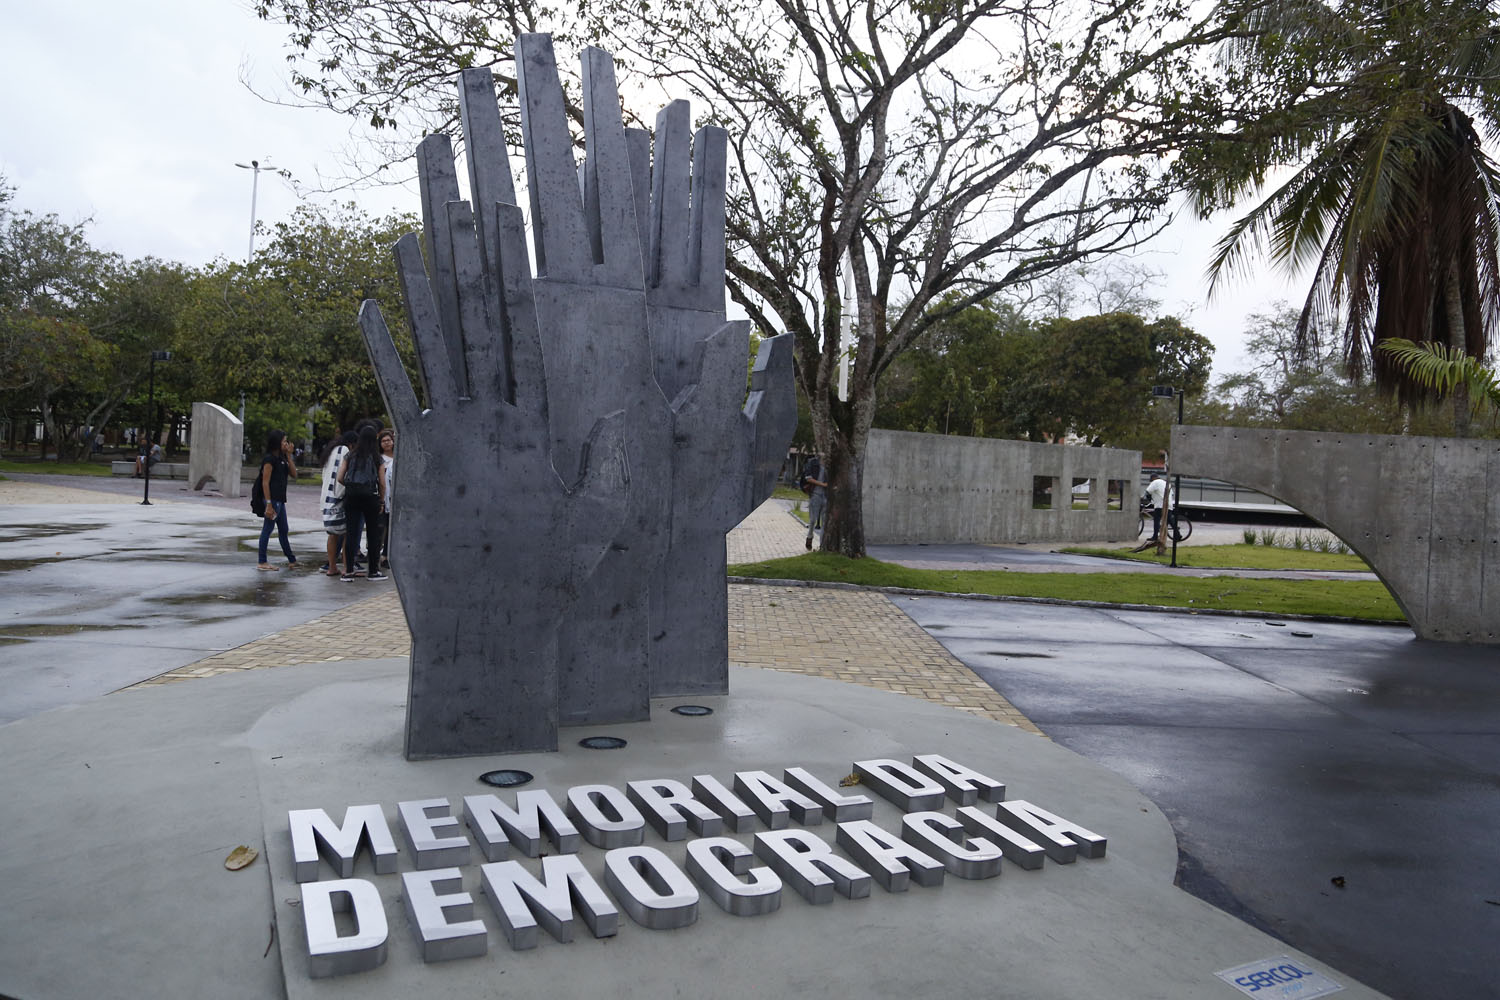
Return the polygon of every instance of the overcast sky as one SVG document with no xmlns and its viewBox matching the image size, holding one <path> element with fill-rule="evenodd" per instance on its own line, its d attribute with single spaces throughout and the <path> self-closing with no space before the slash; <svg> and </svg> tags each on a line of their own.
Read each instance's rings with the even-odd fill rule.
<svg viewBox="0 0 1500 1000">
<path fill-rule="evenodd" d="M 0 63 L 0 171 L 16 190 L 16 205 L 40 213 L 55 212 L 68 223 L 91 218 L 94 244 L 133 257 L 152 255 L 197 266 L 220 256 L 243 259 L 249 240 L 252 174 L 234 165 L 257 160 L 291 171 L 305 189 L 344 174 L 350 140 L 348 120 L 329 112 L 270 105 L 247 90 L 240 78 L 248 75 L 263 93 L 283 92 L 286 80 L 282 28 L 258 20 L 237 0 L 53 0 L 46 4 L 12 5 L 5 18 L 5 57 Z M 1201 270 L 1224 223 L 1175 225 L 1142 262 L 1168 275 L 1158 294 L 1165 311 L 1181 316 L 1216 344 L 1215 376 L 1243 367 L 1243 318 L 1278 298 L 1299 299 L 1298 290 L 1263 268 L 1209 308 Z M 414 185 L 307 197 L 314 200 L 355 200 L 370 213 L 419 209 Z M 263 223 L 284 219 L 298 203 L 297 191 L 273 175 L 261 173 L 255 214 Z"/>
</svg>

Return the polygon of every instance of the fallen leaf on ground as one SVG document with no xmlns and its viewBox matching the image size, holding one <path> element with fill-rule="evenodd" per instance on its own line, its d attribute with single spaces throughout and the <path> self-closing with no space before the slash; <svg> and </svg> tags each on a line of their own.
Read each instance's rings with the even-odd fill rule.
<svg viewBox="0 0 1500 1000">
<path fill-rule="evenodd" d="M 245 845 L 239 845 L 231 851 L 224 861 L 225 868 L 232 871 L 243 869 L 255 861 L 258 856 L 258 850 Z"/>
<path fill-rule="evenodd" d="M 840 787 L 849 787 L 860 784 L 861 780 L 859 773 L 855 772 L 846 776 L 839 781 Z"/>
</svg>

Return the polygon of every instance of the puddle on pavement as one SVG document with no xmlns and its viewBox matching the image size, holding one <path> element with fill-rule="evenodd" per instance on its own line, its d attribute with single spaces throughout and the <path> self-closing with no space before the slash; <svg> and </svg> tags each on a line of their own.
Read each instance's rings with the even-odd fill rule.
<svg viewBox="0 0 1500 1000">
<path fill-rule="evenodd" d="M 0 542 L 21 541 L 66 534 L 71 534 L 94 529 L 93 525 L 84 526 L 65 524 L 44 524 L 28 525 L 7 525 L 0 537 Z"/>
<path fill-rule="evenodd" d="M 25 571 L 49 563 L 67 561 L 67 557 L 48 557 L 50 558 L 26 559 L 10 559 L 0 560 L 0 572 Z"/>
<path fill-rule="evenodd" d="M 66 636 L 87 632 L 120 630 L 133 628 L 137 626 L 121 624 L 100 625 L 94 624 L 33 624 L 31 625 L 15 625 L 0 627 L 0 636 L 13 641 L 24 641 L 36 638 Z"/>
<path fill-rule="evenodd" d="M 1015 658 L 1054 658 L 1053 654 L 1045 653 L 996 650 L 988 650 L 983 652 L 987 655 Z"/>
</svg>

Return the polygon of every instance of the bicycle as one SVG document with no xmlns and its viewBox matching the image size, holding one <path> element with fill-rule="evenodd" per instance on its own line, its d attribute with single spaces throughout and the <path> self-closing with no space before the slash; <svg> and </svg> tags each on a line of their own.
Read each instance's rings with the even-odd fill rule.
<svg viewBox="0 0 1500 1000">
<path fill-rule="evenodd" d="M 1169 533 L 1168 537 L 1180 543 L 1186 540 L 1192 535 L 1193 525 L 1186 512 L 1179 508 L 1171 511 L 1168 516 L 1169 528 Z M 1149 503 L 1142 503 L 1139 510 L 1137 537 L 1141 538 L 1153 523 L 1152 513 L 1154 509 Z"/>
</svg>

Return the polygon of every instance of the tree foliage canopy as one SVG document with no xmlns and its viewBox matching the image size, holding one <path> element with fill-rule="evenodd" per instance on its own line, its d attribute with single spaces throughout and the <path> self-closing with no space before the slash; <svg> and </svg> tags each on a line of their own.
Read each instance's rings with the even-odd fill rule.
<svg viewBox="0 0 1500 1000">
<path fill-rule="evenodd" d="M 1353 378 L 1373 371 L 1380 385 L 1402 387 L 1401 372 L 1374 345 L 1388 336 L 1437 341 L 1482 358 L 1500 318 L 1500 173 L 1482 147 L 1482 137 L 1500 135 L 1500 13 L 1483 0 L 1226 0 L 1220 14 L 1238 33 L 1225 55 L 1247 64 L 1259 110 L 1230 135 L 1188 150 L 1200 206 L 1205 212 L 1234 205 L 1278 177 L 1272 191 L 1225 235 L 1211 269 L 1216 278 L 1240 269 L 1258 252 L 1293 269 L 1312 265 L 1313 282 L 1295 328 L 1299 344 L 1306 344 L 1310 331 L 1340 328 L 1341 358 Z"/>
<path fill-rule="evenodd" d="M 1162 447 L 1166 442 L 1149 395 L 1152 385 L 1171 384 L 1194 396 L 1206 388 L 1213 350 L 1211 343 L 1171 316 L 1150 322 L 1135 314 L 1119 313 L 1031 323 L 1012 307 L 973 306 L 939 324 L 894 366 L 876 423 L 885 428 L 1058 442 L 1071 434 L 1091 443 L 1123 447 Z"/>
</svg>

